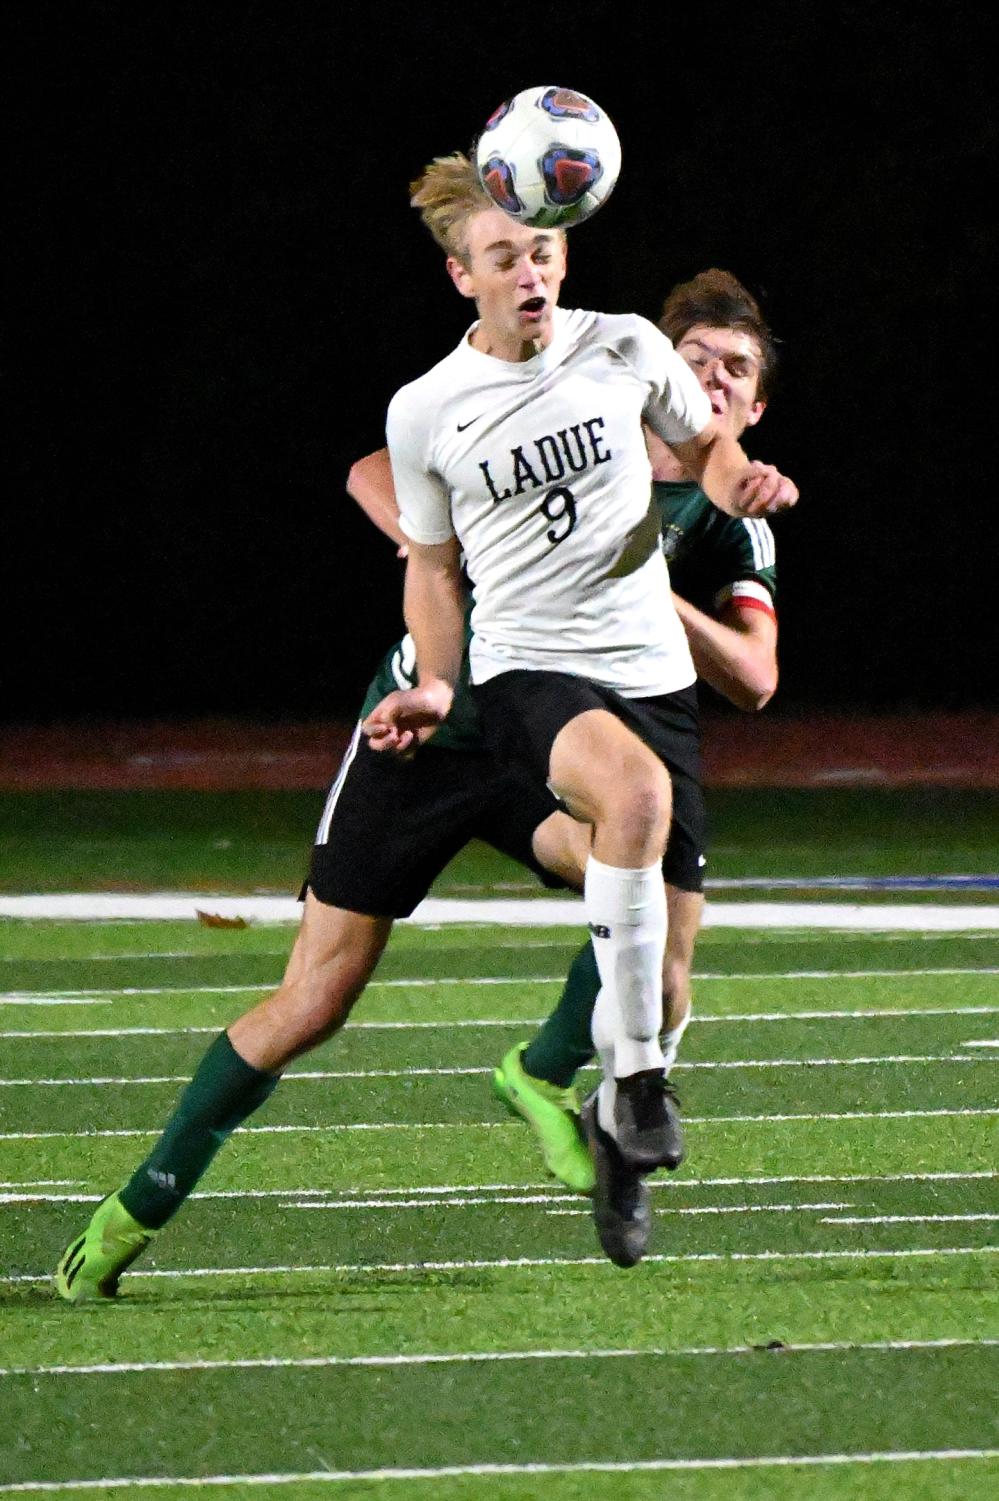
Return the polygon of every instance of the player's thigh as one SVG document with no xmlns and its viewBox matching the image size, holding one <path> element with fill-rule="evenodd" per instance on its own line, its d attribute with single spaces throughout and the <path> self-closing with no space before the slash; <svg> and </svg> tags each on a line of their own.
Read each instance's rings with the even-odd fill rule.
<svg viewBox="0 0 999 1501">
<path fill-rule="evenodd" d="M 657 824 L 667 823 L 671 811 L 669 773 L 654 752 L 609 710 L 593 708 L 570 720 L 559 732 L 552 746 L 550 761 L 550 784 L 575 817 L 592 824 L 629 816 Z"/>
<path fill-rule="evenodd" d="M 598 841 L 606 841 L 609 828 L 622 848 L 604 849 L 601 857 L 620 864 L 644 863 L 662 851 L 669 819 L 669 777 L 659 758 L 625 721 L 630 711 L 621 696 L 573 673 L 517 670 L 497 675 L 474 689 L 476 703 L 488 739 L 498 758 L 549 784 L 575 818 L 598 827 Z"/>
<path fill-rule="evenodd" d="M 371 916 L 395 918 L 408 916 L 426 895 L 433 881 L 470 837 L 481 808 L 484 783 L 495 775 L 494 763 L 488 753 L 434 748 L 431 742 L 409 757 L 376 752 L 360 737 L 353 744 L 326 801 L 314 844 L 308 886 L 325 905 Z"/>
<path fill-rule="evenodd" d="M 518 767 L 541 784 L 549 783 L 559 798 L 565 795 L 553 776 L 553 760 L 558 760 L 559 781 L 565 760 L 565 779 L 570 785 L 578 781 L 605 786 L 610 797 L 615 781 L 614 766 L 627 759 L 657 781 L 663 776 L 640 736 L 624 723 L 627 701 L 585 678 L 567 673 L 516 669 L 501 674 L 474 688 L 475 701 L 488 741 L 502 764 Z M 592 812 L 570 808 L 572 814 L 593 823 Z M 578 765 L 578 776 L 572 776 L 572 765 Z"/>
</svg>

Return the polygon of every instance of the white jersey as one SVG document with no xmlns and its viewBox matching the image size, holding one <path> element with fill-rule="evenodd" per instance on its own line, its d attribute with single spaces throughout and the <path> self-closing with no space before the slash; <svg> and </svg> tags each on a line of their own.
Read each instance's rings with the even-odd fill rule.
<svg viewBox="0 0 999 1501">
<path fill-rule="evenodd" d="M 389 406 L 387 432 L 402 531 L 416 543 L 440 544 L 458 535 L 473 588 L 471 679 L 478 684 L 511 668 L 562 671 L 586 677 L 629 696 L 655 696 L 692 684 L 695 674 L 683 629 L 673 606 L 641 423 L 643 418 L 667 443 L 689 440 L 710 421 L 710 401 L 668 339 L 643 317 L 556 309 L 553 342 L 524 364 L 503 361 L 472 348 L 467 338 L 427 374 L 398 391 Z"/>
</svg>

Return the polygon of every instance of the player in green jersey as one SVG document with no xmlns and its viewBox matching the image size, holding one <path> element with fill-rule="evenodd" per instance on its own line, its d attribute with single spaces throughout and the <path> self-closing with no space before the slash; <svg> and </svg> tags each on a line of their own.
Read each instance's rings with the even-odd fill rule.
<svg viewBox="0 0 999 1501">
<path fill-rule="evenodd" d="M 333 787 L 323 816 L 301 930 L 281 989 L 238 1020 L 212 1044 L 155 1147 L 121 1191 L 104 1200 L 84 1233 L 71 1242 L 57 1269 L 56 1288 L 69 1301 L 115 1296 L 120 1276 L 190 1193 L 225 1138 L 272 1093 L 285 1063 L 338 1030 L 373 970 L 396 917 L 412 910 L 448 857 L 471 837 L 487 838 L 543 876 L 553 870 L 557 884 L 579 885 L 586 844 L 585 833 L 545 794 L 499 775 L 481 742 L 470 695 L 460 693 L 447 722 L 409 764 L 376 756 L 355 742 Z M 557 1177 L 584 1192 L 593 1184 L 593 1166 L 576 1133 L 573 1094 L 549 1084 L 541 1067 L 527 1085 L 541 1102 L 570 1133 L 542 1139 L 546 1159 Z M 709 503 L 687 484 L 657 491 L 667 502 L 665 524 L 670 545 L 677 542 L 677 559 L 709 544 L 720 561 L 725 549 L 712 517 L 700 513 Z M 347 487 L 381 529 L 402 545 L 386 457 L 380 453 L 354 466 Z M 365 711 L 394 687 L 411 681 L 414 665 L 406 640 L 387 655 L 365 699 Z M 751 556 L 736 561 L 737 546 L 715 576 L 702 568 L 706 611 L 716 614 L 722 592 L 749 578 Z M 718 644 L 694 657 L 703 675 L 739 676 L 746 633 L 740 630 L 739 652 Z M 714 616 L 694 611 L 691 630 L 711 632 Z M 745 551 L 748 530 L 735 521 L 732 536 Z M 675 941 L 666 963 L 685 968 Z"/>
</svg>

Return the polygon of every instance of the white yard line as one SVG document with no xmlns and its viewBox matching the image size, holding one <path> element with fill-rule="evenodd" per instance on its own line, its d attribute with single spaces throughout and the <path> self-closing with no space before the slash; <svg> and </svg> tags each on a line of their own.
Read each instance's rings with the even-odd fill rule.
<svg viewBox="0 0 999 1501">
<path fill-rule="evenodd" d="M 20 990 L 0 993 L 0 1005 L 58 1005 L 107 1003 L 115 998 L 244 994 L 265 994 L 278 987 L 279 978 L 268 984 L 215 985 L 201 986 L 179 985 L 146 987 L 84 988 L 37 991 Z M 695 970 L 691 978 L 699 983 L 757 983 L 794 982 L 802 980 L 833 981 L 864 979 L 901 979 L 998 975 L 999 967 L 966 966 L 962 967 L 885 968 L 857 970 L 793 970 L 727 973 Z M 524 986 L 564 984 L 565 975 L 504 977 L 472 976 L 409 977 L 370 981 L 364 990 L 397 989 L 431 989 L 439 987 Z M 964 1009 L 986 1013 L 997 1011 L 999 1007 L 984 1006 Z M 422 1025 L 454 1025 L 450 1023 L 435 1022 Z"/>
<path fill-rule="evenodd" d="M 654 1212 L 659 1216 L 719 1216 L 764 1213 L 783 1214 L 848 1208 L 852 1205 L 824 1203 L 809 1203 L 795 1204 L 786 1203 L 782 1204 L 757 1204 L 726 1206 L 701 1206 L 672 1208 L 655 1206 Z M 546 1211 L 553 1216 L 570 1216 L 583 1215 L 592 1216 L 592 1208 L 573 1207 L 566 1209 L 556 1208 Z M 579 1205 L 580 1195 L 564 1196 L 572 1204 Z M 836 1219 L 824 1219 L 819 1223 L 846 1223 L 847 1221 Z M 324 1207 L 316 1206 L 294 1205 L 291 1207 Z"/>
<path fill-rule="evenodd" d="M 530 1257 L 389 1263 L 291 1265 L 165 1269 L 140 1267 L 127 1272 L 130 1279 L 164 1279 L 301 1275 L 357 1276 L 361 1275 L 492 1270 L 529 1270 L 554 1267 L 589 1266 L 607 1269 L 613 1266 L 605 1256 L 580 1257 Z M 801 1251 L 721 1252 L 648 1254 L 642 1264 L 679 1264 L 890 1259 L 930 1259 L 940 1257 L 999 1255 L 999 1245 L 981 1246 L 890 1249 L 846 1249 Z M 41 1274 L 13 1274 L 0 1276 L 0 1285 L 43 1284 L 51 1282 L 51 1273 Z"/>
<path fill-rule="evenodd" d="M 694 1013 L 691 1024 L 781 1023 L 798 1021 L 894 1019 L 934 1016 L 999 1014 L 999 1006 L 982 1005 L 961 1007 L 889 1008 L 820 1011 L 816 1010 L 719 1014 Z M 168 1036 L 218 1034 L 220 1025 L 207 1026 L 94 1028 L 88 1029 L 30 1029 L 0 1030 L 0 1039 L 10 1040 L 39 1039 L 67 1039 L 132 1036 Z M 352 1021 L 347 1024 L 350 1031 L 413 1030 L 523 1028 L 538 1026 L 544 1018 L 487 1018 L 419 1021 Z"/>
<path fill-rule="evenodd" d="M 999 1214 L 979 1213 L 963 1214 L 894 1215 L 861 1217 L 831 1216 L 822 1219 L 820 1223 L 838 1225 L 868 1225 L 942 1223 L 961 1223 L 981 1221 L 990 1222 L 999 1222 Z"/>
<path fill-rule="evenodd" d="M 939 931 L 992 930 L 999 928 L 999 906 L 885 903 L 781 902 L 710 902 L 705 907 L 704 926 L 775 929 L 808 927 L 817 929 Z M 265 923 L 299 923 L 302 908 L 294 898 L 249 896 L 237 897 L 167 892 L 145 895 L 101 893 L 0 896 L 0 917 L 72 920 L 197 920 L 198 912 Z M 494 900 L 426 899 L 406 922 L 416 925 L 485 924 L 539 927 L 585 927 L 581 899 Z"/>
<path fill-rule="evenodd" d="M 651 1191 L 666 1191 L 724 1187 L 771 1186 L 797 1184 L 855 1184 L 909 1182 L 959 1182 L 999 1178 L 999 1170 L 972 1170 L 952 1172 L 830 1175 L 826 1174 L 678 1179 L 665 1178 L 649 1181 Z M 487 1202 L 499 1204 L 507 1201 L 494 1196 L 502 1194 L 534 1193 L 537 1202 L 552 1203 L 578 1195 L 556 1195 L 549 1184 L 504 1184 L 482 1184 L 380 1187 L 377 1191 L 384 1200 L 392 1196 L 423 1196 L 417 1202 L 433 1202 L 436 1196 L 448 1196 L 446 1202 L 452 1202 L 455 1195 L 492 1195 Z M 245 1189 L 196 1191 L 188 1197 L 192 1200 L 264 1199 L 298 1200 L 323 1200 L 336 1193 L 355 1196 L 343 1205 L 361 1202 L 361 1197 L 373 1191 L 359 1188 L 292 1188 L 283 1189 Z M 71 1194 L 8 1193 L 0 1202 L 26 1202 L 99 1203 L 105 1195 L 98 1192 Z M 48 1186 L 82 1187 L 85 1180 L 31 1180 L 24 1182 L 0 1183 L 0 1190 L 22 1190 Z"/>
<path fill-rule="evenodd" d="M 39 995 L 33 993 L 15 992 L 0 996 L 0 1007 L 25 1006 L 53 1007 L 76 1006 L 107 1006 L 113 1004 L 112 999 L 99 999 L 94 996 L 76 994 L 64 995 L 59 993 Z"/>
<path fill-rule="evenodd" d="M 329 1484 L 403 1480 L 408 1485 L 421 1480 L 436 1482 L 447 1478 L 606 1473 L 617 1474 L 785 1468 L 989 1460 L 999 1457 L 999 1448 L 906 1451 L 868 1451 L 848 1453 L 738 1457 L 717 1457 L 621 1461 L 539 1462 L 456 1465 L 433 1468 L 391 1468 L 360 1470 L 226 1474 L 207 1476 L 138 1476 L 60 1481 L 31 1481 L 0 1485 L 0 1494 L 55 1493 L 108 1489 L 242 1487 L 325 1482 Z"/>
<path fill-rule="evenodd" d="M 257 1369 L 306 1369 L 336 1367 L 385 1368 L 543 1361 L 578 1361 L 615 1359 L 733 1357 L 774 1353 L 784 1355 L 866 1352 L 882 1353 L 997 1346 L 999 1339 L 942 1338 L 926 1340 L 842 1341 L 787 1343 L 772 1351 L 755 1345 L 628 1348 L 554 1349 L 472 1352 L 437 1352 L 383 1355 L 288 1357 L 256 1357 L 208 1360 L 202 1359 L 138 1362 L 110 1362 L 86 1365 L 46 1365 L 0 1367 L 0 1377 L 124 1374 L 175 1371 L 203 1371 Z"/>
<path fill-rule="evenodd" d="M 964 1107 L 889 1111 L 868 1111 L 715 1116 L 685 1116 L 684 1124 L 699 1126 L 857 1120 L 879 1120 L 957 1117 L 989 1117 L 999 1115 L 999 1107 Z M 494 1120 L 473 1122 L 356 1122 L 321 1125 L 281 1125 L 247 1126 L 236 1128 L 239 1134 L 308 1134 L 354 1132 L 402 1132 L 506 1129 L 513 1126 L 514 1122 Z M 127 1129 L 107 1130 L 12 1132 L 0 1133 L 0 1141 L 65 1140 L 157 1137 L 160 1129 Z"/>
<path fill-rule="evenodd" d="M 876 1055 L 844 1058 L 790 1058 L 677 1062 L 672 1070 L 735 1070 L 775 1068 L 787 1069 L 804 1068 L 928 1064 L 952 1064 L 974 1065 L 984 1061 L 973 1056 L 955 1055 Z M 300 1082 L 387 1079 L 404 1079 L 414 1077 L 457 1077 L 491 1075 L 493 1070 L 491 1066 L 324 1071 L 291 1070 L 283 1076 L 283 1083 Z M 188 1083 L 190 1074 L 167 1076 L 99 1076 L 59 1078 L 0 1078 L 0 1088 L 31 1087 L 159 1085 Z"/>
<path fill-rule="evenodd" d="M 400 1199 L 340 1200 L 311 1199 L 307 1201 L 291 1202 L 285 1207 L 306 1210 L 369 1208 L 402 1208 L 490 1206 L 569 1203 L 579 1204 L 581 1195 L 571 1193 L 500 1197 L 491 1196 L 438 1199 L 423 1198 L 411 1200 Z M 837 1203 L 754 1205 L 662 1208 L 655 1211 L 662 1215 L 714 1215 L 764 1212 L 783 1213 L 848 1208 L 852 1205 Z M 551 1209 L 550 1214 L 592 1214 L 591 1208 L 568 1209 Z"/>
</svg>

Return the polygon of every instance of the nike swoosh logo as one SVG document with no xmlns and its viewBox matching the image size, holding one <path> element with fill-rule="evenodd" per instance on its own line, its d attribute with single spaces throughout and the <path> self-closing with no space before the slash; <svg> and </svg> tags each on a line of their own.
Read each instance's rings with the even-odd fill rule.
<svg viewBox="0 0 999 1501">
<path fill-rule="evenodd" d="M 472 419 L 468 422 L 457 424 L 457 432 L 462 432 L 479 420 L 482 414 L 479 414 L 476 418 Z"/>
</svg>

